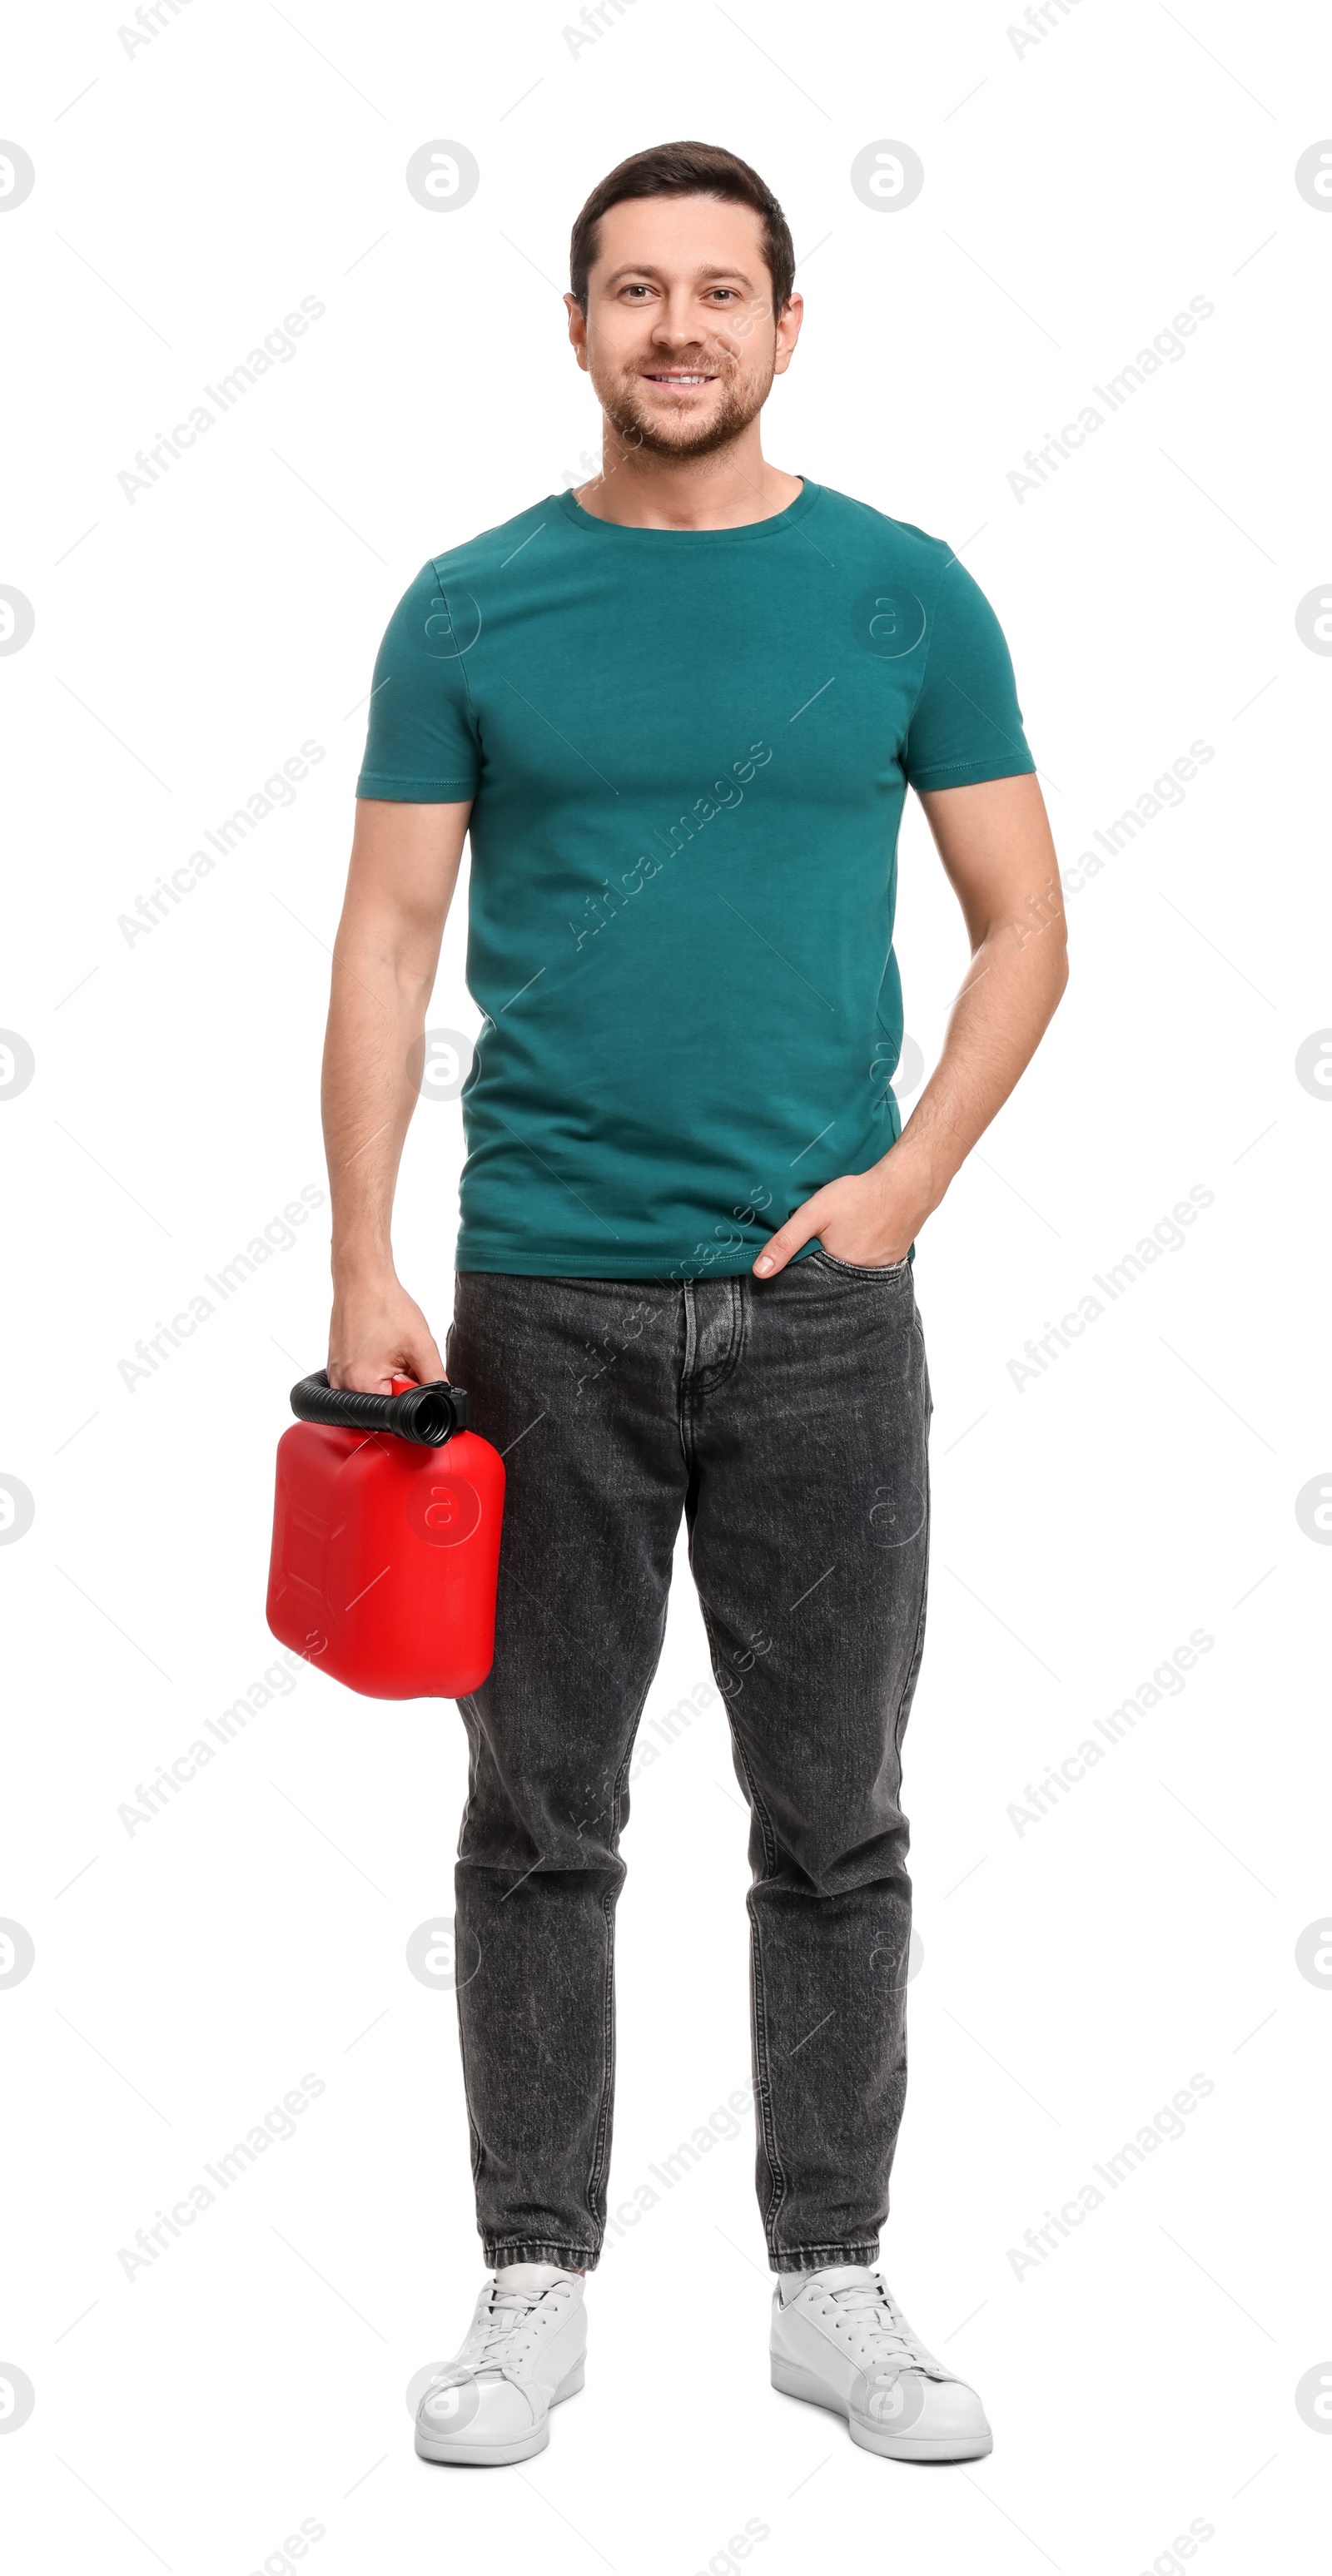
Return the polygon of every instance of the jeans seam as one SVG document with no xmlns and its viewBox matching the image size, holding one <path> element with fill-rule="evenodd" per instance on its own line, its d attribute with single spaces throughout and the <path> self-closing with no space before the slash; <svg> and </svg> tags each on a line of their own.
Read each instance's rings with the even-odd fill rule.
<svg viewBox="0 0 1332 2576">
<path fill-rule="evenodd" d="M 455 1984 L 455 2002 L 459 2039 L 459 2056 L 463 2082 L 464 2100 L 470 2136 L 470 2158 L 474 2195 L 479 2191 L 483 2153 L 480 2130 L 474 2116 L 468 2070 L 468 2056 L 460 1987 Z M 472 1694 L 458 1704 L 468 1742 L 468 1781 L 455 1856 L 455 1934 L 456 1938 L 457 1881 L 468 1816 L 471 1805 L 476 1763 L 476 1738 L 481 1726 Z"/>
<path fill-rule="evenodd" d="M 781 2256 L 777 2268 L 787 2270 L 827 2265 L 837 2260 L 848 2262 L 863 2260 L 869 2266 L 877 2261 L 880 2241 L 876 2235 L 852 2240 L 850 2244 L 838 2245 L 829 2243 L 772 2250 Z"/>
<path fill-rule="evenodd" d="M 686 1347 L 686 1361 L 683 1384 L 685 1396 L 706 1401 L 723 1390 L 735 1375 L 743 1356 L 748 1336 L 748 1306 L 744 1294 L 736 1293 L 743 1285 L 743 1274 L 739 1279 L 728 1276 L 713 1282 L 687 1283 L 695 1289 L 700 1285 L 724 1285 L 728 1291 L 731 1313 L 731 1327 L 726 1355 L 705 1370 L 696 1372 L 697 1344 L 696 1316 Z M 693 1429 L 691 1408 L 690 1425 Z"/>
<path fill-rule="evenodd" d="M 594 2245 L 599 2251 L 604 2234 L 592 2201 L 606 2168 L 606 2148 L 615 2078 L 614 2022 L 615 1906 L 625 1873 L 622 1865 L 620 1878 L 603 1896 L 602 1909 L 606 1927 L 606 1975 L 603 2003 L 603 2039 L 605 2071 L 593 2156 L 588 2178 L 586 2204 Z M 621 1807 L 622 1795 L 646 1701 L 656 1669 L 655 1663 L 652 1677 L 647 1681 L 628 1733 L 628 1741 L 613 1792 L 611 1824 L 616 1857 L 622 1824 Z M 664 1614 L 658 1641 L 658 1663 L 664 1632 Z"/>
<path fill-rule="evenodd" d="M 727 1277 L 725 1283 L 731 1308 L 731 1331 L 726 1356 L 708 1375 L 700 1391 L 709 1398 L 723 1390 L 735 1375 L 742 1359 L 747 1338 L 748 1308 L 746 1298 L 739 1291 L 741 1282 Z"/>
<path fill-rule="evenodd" d="M 564 2258 L 584 2258 L 594 2265 L 598 2249 L 594 2246 L 560 2244 L 554 2239 L 525 2236 L 483 2236 L 483 2253 L 494 2269 L 494 2256 L 507 2253 L 511 2259 L 537 2262 L 544 2261 L 561 2264 L 566 2268 L 583 2268 L 580 2264 Z"/>
<path fill-rule="evenodd" d="M 925 1489 L 925 1516 L 922 1534 L 923 1556 L 920 1596 L 914 1641 L 894 1721 L 893 1738 L 897 1783 L 896 1795 L 900 1806 L 902 1779 L 902 1744 L 907 1714 L 922 1661 L 928 1592 L 931 1503 L 927 1446 L 924 1467 Z M 904 2000 L 902 2006 L 902 2072 L 906 2079 L 909 2043 Z M 911 1884 L 907 1878 L 907 1915 L 908 1949 L 913 1912 Z M 885 2214 L 888 2206 L 888 2186 L 885 2182 Z M 928 1439 L 928 1413 L 926 1423 Z"/>
<path fill-rule="evenodd" d="M 593 2204 L 593 2197 L 603 2174 L 615 2075 L 614 2042 L 614 1911 L 618 1888 L 613 1886 L 602 1897 L 602 1909 L 606 1933 L 606 1970 L 603 1997 L 603 2044 L 605 2068 L 596 2136 L 585 2198 L 593 2242 L 599 2247 L 602 2233 Z"/>
<path fill-rule="evenodd" d="M 906 1712 L 912 1695 L 922 1659 L 928 1592 L 931 1504 L 927 1455 L 925 1465 L 925 1512 L 922 1533 L 923 1560 L 919 1603 L 913 1647 L 903 1684 L 895 1719 L 893 1741 L 898 1764 L 900 1782 L 901 1748 Z"/>
<path fill-rule="evenodd" d="M 745 1900 L 750 1917 L 753 1967 L 753 1994 L 751 2008 L 755 2058 L 759 2077 L 756 2095 L 766 2154 L 773 2179 L 773 2189 L 768 2208 L 762 2212 L 765 2234 L 771 2249 L 780 2212 L 788 2192 L 787 2176 L 778 2149 L 773 2111 L 763 1961 L 756 1909 L 751 1888 Z"/>
<path fill-rule="evenodd" d="M 769 2246 L 788 2188 L 787 2179 L 778 2148 L 772 2108 L 771 2066 L 769 2057 L 763 1955 L 752 1887 L 745 1899 L 751 1927 L 751 2025 L 756 2073 L 755 2103 L 774 2187 L 770 2205 L 762 2214 Z M 758 1820 L 763 1838 L 765 1866 L 775 1868 L 777 1845 L 767 1811 L 757 1791 L 731 1711 L 731 1702 L 723 1689 L 733 1747 L 741 1769 L 752 1812 Z M 700 1606 L 716 1672 L 720 1659 L 711 1613 L 700 1592 Z"/>
</svg>

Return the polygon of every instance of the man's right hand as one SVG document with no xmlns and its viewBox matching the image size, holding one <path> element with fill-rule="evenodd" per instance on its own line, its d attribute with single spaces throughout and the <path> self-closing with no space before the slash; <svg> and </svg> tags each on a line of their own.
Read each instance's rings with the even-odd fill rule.
<svg viewBox="0 0 1332 2576">
<path fill-rule="evenodd" d="M 328 1374 L 331 1387 L 391 1395 L 393 1377 L 410 1378 L 421 1384 L 445 1378 L 444 1362 L 423 1313 L 392 1273 L 385 1277 L 337 1285 L 330 1328 Z"/>
</svg>

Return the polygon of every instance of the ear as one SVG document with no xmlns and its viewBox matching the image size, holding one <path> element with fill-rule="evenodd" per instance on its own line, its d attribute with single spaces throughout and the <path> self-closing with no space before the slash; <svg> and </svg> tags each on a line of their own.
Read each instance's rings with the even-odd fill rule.
<svg viewBox="0 0 1332 2576">
<path fill-rule="evenodd" d="M 585 314 L 572 293 L 566 293 L 563 298 L 567 310 L 569 339 L 581 368 L 587 371 L 586 336 L 587 326 Z"/>
<path fill-rule="evenodd" d="M 777 322 L 774 373 L 785 373 L 794 353 L 803 318 L 803 297 L 798 293 L 792 293 Z"/>
</svg>

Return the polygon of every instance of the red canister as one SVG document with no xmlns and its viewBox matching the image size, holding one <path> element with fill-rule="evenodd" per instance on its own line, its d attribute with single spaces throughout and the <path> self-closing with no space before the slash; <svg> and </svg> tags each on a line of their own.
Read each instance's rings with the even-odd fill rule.
<svg viewBox="0 0 1332 2576">
<path fill-rule="evenodd" d="M 273 1542 L 267 1605 L 268 1625 L 278 1640 L 358 1693 L 384 1699 L 463 1696 L 484 1681 L 493 1660 L 496 1590 L 505 1480 L 503 1461 L 490 1443 L 467 1427 L 466 1393 L 443 1382 L 425 1388 L 395 1378 L 391 1398 L 330 1389 L 325 1375 L 302 1381 L 290 1398 L 300 1418 L 279 1440 Z"/>
</svg>

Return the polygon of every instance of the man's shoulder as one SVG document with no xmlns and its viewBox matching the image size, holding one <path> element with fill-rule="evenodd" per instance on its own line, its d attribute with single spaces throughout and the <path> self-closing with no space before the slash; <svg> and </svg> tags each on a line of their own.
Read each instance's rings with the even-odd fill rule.
<svg viewBox="0 0 1332 2576">
<path fill-rule="evenodd" d="M 431 554 L 421 568 L 420 579 L 433 575 L 443 583 L 451 579 L 465 581 L 469 575 L 499 568 L 536 535 L 547 520 L 559 516 L 556 496 L 548 494 L 513 517 Z"/>
<path fill-rule="evenodd" d="M 887 549 L 922 572 L 939 577 L 956 558 L 949 542 L 852 496 L 821 485 L 820 504 L 825 526 L 832 522 L 840 522 L 850 540 L 879 555 Z"/>
</svg>

